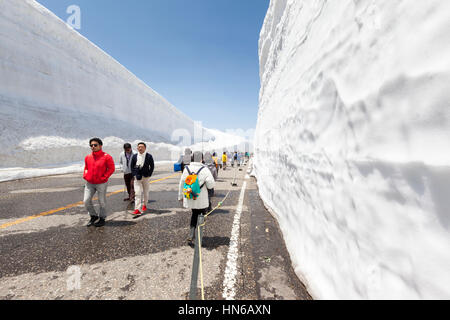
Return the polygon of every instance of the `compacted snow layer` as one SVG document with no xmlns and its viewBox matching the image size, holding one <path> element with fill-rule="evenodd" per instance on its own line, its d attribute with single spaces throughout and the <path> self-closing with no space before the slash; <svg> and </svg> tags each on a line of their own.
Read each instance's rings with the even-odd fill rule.
<svg viewBox="0 0 450 320">
<path fill-rule="evenodd" d="M 297 273 L 305 282 L 314 297 L 320 299 L 446 299 L 450 298 L 450 133 L 450 0 L 417 1 L 413 0 L 313 0 L 272 0 L 261 32 L 259 45 L 261 85 L 260 106 L 254 144 L 255 148 L 254 170 L 263 200 L 278 218 Z"/>
<path fill-rule="evenodd" d="M 178 110 L 111 57 L 78 33 L 70 28 L 51 12 L 33 0 L 0 0 L 0 181 L 79 171 L 83 164 L 84 158 L 90 152 L 89 139 L 95 136 L 103 139 L 105 151 L 111 154 L 117 163 L 125 142 L 131 142 L 134 149 L 139 141 L 147 142 L 148 150 L 157 161 L 176 161 L 183 152 L 185 147 L 191 145 L 191 150 L 234 151 L 235 146 L 245 146 L 245 138 L 215 130 L 203 128 Z"/>
<path fill-rule="evenodd" d="M 193 135 L 194 121 L 182 113 L 116 61 L 77 32 L 71 29 L 61 20 L 37 2 L 30 0 L 1 0 L 0 8 L 0 167 L 37 166 L 75 162 L 83 158 L 90 137 L 117 137 L 116 140 L 141 140 L 157 142 L 170 142 L 171 135 L 176 130 L 183 129 Z M 39 137 L 41 142 L 48 142 L 50 145 L 40 145 L 36 142 Z M 170 146 L 165 152 L 170 155 Z"/>
</svg>

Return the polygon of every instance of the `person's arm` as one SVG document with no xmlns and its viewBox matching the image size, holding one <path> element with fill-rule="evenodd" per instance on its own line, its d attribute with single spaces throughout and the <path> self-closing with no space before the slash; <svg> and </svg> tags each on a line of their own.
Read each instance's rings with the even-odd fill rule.
<svg viewBox="0 0 450 320">
<path fill-rule="evenodd" d="M 149 155 L 150 166 L 149 164 L 150 175 L 151 177 L 154 171 L 154 160 L 151 154 L 147 154 Z"/>
<path fill-rule="evenodd" d="M 211 172 L 208 168 L 202 170 L 202 173 L 205 172 L 205 184 L 208 190 L 209 189 L 214 189 L 215 185 L 215 180 Z"/>
<path fill-rule="evenodd" d="M 106 161 L 106 163 L 107 167 L 104 175 L 105 179 L 109 179 L 115 171 L 115 164 L 113 159 L 109 154 Z"/>
<path fill-rule="evenodd" d="M 85 163 L 83 177 L 85 180 L 88 172 L 87 160 L 87 157 L 85 157 Z"/>
<path fill-rule="evenodd" d="M 138 174 L 138 169 L 136 168 L 137 156 L 138 155 L 134 154 L 133 155 L 131 158 L 131 162 L 130 166 L 132 173 L 133 177 L 136 177 Z"/>
<path fill-rule="evenodd" d="M 184 183 L 188 175 L 187 173 L 187 169 L 185 168 L 182 175 L 180 179 L 179 186 L 178 200 L 181 201 L 183 200 L 183 191 Z"/>
</svg>

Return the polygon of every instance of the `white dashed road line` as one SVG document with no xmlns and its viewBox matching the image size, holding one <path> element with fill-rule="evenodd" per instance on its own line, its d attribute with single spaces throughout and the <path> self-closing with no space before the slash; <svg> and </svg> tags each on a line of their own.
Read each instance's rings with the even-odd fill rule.
<svg viewBox="0 0 450 320">
<path fill-rule="evenodd" d="M 240 234 L 240 220 L 243 208 L 243 205 L 246 187 L 247 187 L 247 181 L 244 181 L 241 191 L 236 212 L 233 223 L 232 231 L 230 240 L 230 244 L 227 258 L 227 262 L 225 271 L 223 287 L 224 287 L 223 294 L 223 298 L 227 300 L 234 300 L 235 296 L 235 287 L 237 271 L 237 261 L 239 253 L 238 242 Z M 246 176 L 246 180 L 248 179 Z"/>
</svg>

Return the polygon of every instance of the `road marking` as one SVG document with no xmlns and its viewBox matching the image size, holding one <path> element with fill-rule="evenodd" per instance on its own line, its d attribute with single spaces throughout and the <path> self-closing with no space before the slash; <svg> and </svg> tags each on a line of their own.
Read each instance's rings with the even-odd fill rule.
<svg viewBox="0 0 450 320">
<path fill-rule="evenodd" d="M 77 187 L 68 187 L 66 188 L 55 188 L 35 189 L 29 189 L 19 190 L 15 190 L 8 192 L 11 194 L 15 194 L 42 193 L 48 193 L 65 192 L 74 191 L 80 189 Z"/>
<path fill-rule="evenodd" d="M 223 294 L 223 298 L 227 300 L 234 300 L 235 296 L 235 288 L 237 269 L 237 261 L 239 253 L 238 241 L 240 234 L 240 220 L 243 208 L 243 204 L 247 183 L 247 181 L 244 181 L 241 191 L 236 212 L 233 223 L 232 231 L 231 235 L 226 267 L 224 277 L 223 288 L 224 286 Z"/>
<path fill-rule="evenodd" d="M 156 180 L 151 181 L 150 184 L 166 180 L 179 175 L 182 173 L 176 173 L 172 175 L 167 177 Z"/>
<path fill-rule="evenodd" d="M 75 207 L 80 206 L 84 204 L 83 201 L 81 201 L 76 203 L 72 204 L 56 209 L 55 209 L 37 214 L 27 217 L 23 218 L 7 223 L 0 225 L 0 229 L 5 229 L 12 226 L 26 222 L 27 222 L 34 219 L 46 216 L 66 210 Z M 163 181 L 174 177 L 180 174 L 181 173 L 177 173 L 170 176 L 156 180 L 151 181 L 150 184 Z M 107 194 L 106 196 L 108 197 L 121 193 L 125 191 L 124 187 L 123 189 L 113 192 Z M 99 198 L 93 198 L 94 201 L 98 199 Z"/>
</svg>

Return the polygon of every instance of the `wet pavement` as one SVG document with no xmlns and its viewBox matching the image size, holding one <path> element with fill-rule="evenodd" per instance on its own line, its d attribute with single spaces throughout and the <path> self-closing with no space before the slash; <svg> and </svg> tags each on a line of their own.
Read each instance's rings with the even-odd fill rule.
<svg viewBox="0 0 450 320">
<path fill-rule="evenodd" d="M 137 219 L 130 214 L 134 209 L 133 205 L 123 201 L 125 197 L 122 174 L 117 172 L 110 180 L 108 191 L 108 216 L 106 226 L 101 228 L 86 227 L 89 217 L 81 203 L 85 184 L 79 174 L 73 174 L 0 183 L 0 299 L 87 299 L 114 300 L 159 299 L 182 300 L 188 298 L 194 250 L 185 243 L 189 230 L 190 212 L 180 207 L 177 196 L 180 175 L 174 175 L 170 165 L 161 165 L 156 168 L 150 190 L 149 211 Z M 220 171 L 213 201 L 214 206 L 230 191 L 229 196 L 222 207 L 208 217 L 204 231 L 202 255 L 205 296 L 206 300 L 222 300 L 226 281 L 224 273 L 230 263 L 228 259 L 233 225 L 244 181 L 246 186 L 239 227 L 238 248 L 233 286 L 237 300 L 302 300 L 311 298 L 295 274 L 277 222 L 265 208 L 258 195 L 256 180 L 247 176 L 247 168 Z M 231 186 L 235 174 L 237 186 Z"/>
</svg>

